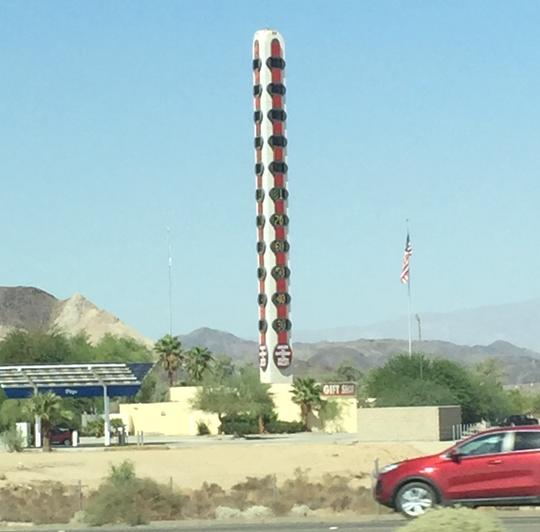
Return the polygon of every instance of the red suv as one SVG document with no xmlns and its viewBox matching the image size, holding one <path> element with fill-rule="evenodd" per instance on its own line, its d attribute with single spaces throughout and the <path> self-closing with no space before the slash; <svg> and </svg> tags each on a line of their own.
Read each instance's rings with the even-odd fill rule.
<svg viewBox="0 0 540 532">
<path fill-rule="evenodd" d="M 491 429 L 459 442 L 441 454 L 411 459 L 388 465 L 378 472 L 374 496 L 379 503 L 401 512 L 408 517 L 417 517 L 434 505 L 445 505 L 458 504 L 474 506 L 540 505 L 540 425 Z"/>
</svg>

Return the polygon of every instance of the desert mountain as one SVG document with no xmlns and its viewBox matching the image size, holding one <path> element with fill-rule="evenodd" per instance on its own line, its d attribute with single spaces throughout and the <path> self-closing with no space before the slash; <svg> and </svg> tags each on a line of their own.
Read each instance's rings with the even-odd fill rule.
<svg viewBox="0 0 540 532">
<path fill-rule="evenodd" d="M 72 335 L 85 331 L 91 342 L 95 343 L 108 333 L 116 336 L 132 338 L 147 345 L 152 345 L 151 341 L 107 311 L 99 308 L 80 294 L 76 294 L 65 300 L 60 300 L 45 291 L 32 287 L 0 287 L 0 339 L 10 330 L 15 328 L 27 330 L 39 328 L 49 330 L 57 330 Z"/>
<path fill-rule="evenodd" d="M 136 339 L 150 346 L 153 342 L 105 310 L 99 308 L 79 293 L 65 300 L 60 300 L 42 290 L 31 287 L 0 287 L 0 338 L 13 328 L 59 330 L 71 335 L 85 331 L 92 342 L 96 342 L 106 334 Z M 393 354 L 407 352 L 407 340 L 383 338 L 379 339 L 356 339 L 347 341 L 297 342 L 293 344 L 295 375 L 328 373 L 345 364 L 364 370 L 381 365 Z M 534 350 L 522 348 L 504 340 L 482 343 L 475 340 L 469 345 L 438 340 L 426 340 L 414 343 L 414 350 L 422 352 L 428 356 L 443 356 L 465 364 L 473 364 L 490 357 L 500 360 L 506 369 L 507 383 L 519 383 L 540 382 L 540 353 Z M 257 363 L 258 348 L 255 342 L 239 338 L 229 333 L 206 328 L 201 328 L 180 337 L 184 347 L 205 346 L 217 355 L 222 354 L 230 356 L 238 363 Z M 534 314 L 535 310 L 540 311 L 540 299 L 537 310 L 535 301 L 529 302 L 527 309 L 530 314 L 528 324 L 533 328 L 538 314 Z M 490 320 L 478 318 L 477 327 L 480 332 L 487 322 L 499 324 L 502 329 L 503 323 L 492 316 Z M 429 320 L 427 315 L 422 319 L 429 324 Z M 433 315 L 440 319 L 444 315 Z M 468 318 L 474 320 L 474 313 Z"/>
<path fill-rule="evenodd" d="M 403 340 L 387 339 L 361 339 L 347 342 L 322 342 L 310 343 L 298 342 L 293 344 L 294 359 L 293 366 L 295 375 L 328 373 L 344 364 L 365 370 L 382 365 L 388 358 L 397 353 L 408 352 L 408 342 Z M 519 383 L 540 382 L 540 353 L 515 346 L 507 342 L 498 341 L 488 345 L 465 346 L 441 341 L 423 341 L 414 343 L 414 349 L 431 357 L 442 356 L 467 365 L 471 365 L 491 357 L 500 360 L 505 368 L 507 383 Z M 197 345 L 206 347 L 216 354 L 226 354 L 239 363 L 256 363 L 258 350 L 256 342 L 241 339 L 229 333 L 203 328 L 180 337 L 183 345 L 188 348 Z"/>
<path fill-rule="evenodd" d="M 237 361 L 241 363 L 246 363 L 254 360 L 254 354 L 258 353 L 258 348 L 256 342 L 242 339 L 230 333 L 204 327 L 195 330 L 188 334 L 179 336 L 183 347 L 187 349 L 197 346 L 205 347 L 215 354 L 225 354 Z"/>
<path fill-rule="evenodd" d="M 447 313 L 420 313 L 422 338 L 426 340 L 441 340 L 463 345 L 488 345 L 498 341 L 504 341 L 540 352 L 540 297 L 523 302 L 473 308 Z M 336 328 L 324 331 L 298 332 L 296 337 L 303 340 L 313 342 L 324 340 L 333 341 L 344 341 L 359 338 L 395 338 L 406 339 L 408 335 L 408 319 L 404 316 L 393 320 L 379 322 L 365 326 Z M 417 337 L 417 324 L 414 320 L 414 332 Z"/>
</svg>

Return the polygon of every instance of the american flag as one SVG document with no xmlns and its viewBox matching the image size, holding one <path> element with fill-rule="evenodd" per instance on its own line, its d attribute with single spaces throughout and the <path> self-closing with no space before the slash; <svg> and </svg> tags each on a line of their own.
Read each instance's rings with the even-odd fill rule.
<svg viewBox="0 0 540 532">
<path fill-rule="evenodd" d="M 404 253 L 401 273 L 400 277 L 401 283 L 405 284 L 409 282 L 410 258 L 412 254 L 412 245 L 410 239 L 409 233 L 407 233 L 406 242 Z"/>
</svg>

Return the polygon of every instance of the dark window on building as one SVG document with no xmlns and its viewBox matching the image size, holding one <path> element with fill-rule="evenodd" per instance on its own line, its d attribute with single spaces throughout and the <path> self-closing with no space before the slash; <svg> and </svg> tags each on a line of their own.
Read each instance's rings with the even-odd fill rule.
<svg viewBox="0 0 540 532">
<path fill-rule="evenodd" d="M 264 170 L 264 165 L 261 163 L 256 163 L 255 166 L 255 171 L 256 175 L 262 175 L 262 174 Z"/>
<path fill-rule="evenodd" d="M 289 250 L 290 246 L 287 240 L 274 240 L 270 245 L 271 250 L 275 253 L 287 253 Z"/>
<path fill-rule="evenodd" d="M 261 333 L 266 333 L 268 328 L 266 320 L 259 320 L 258 324 L 258 328 Z"/>
<path fill-rule="evenodd" d="M 265 196 L 264 190 L 260 188 L 258 189 L 256 189 L 255 198 L 256 196 L 256 201 L 259 203 L 263 201 Z"/>
<path fill-rule="evenodd" d="M 535 450 L 540 450 L 540 431 L 533 431 L 529 432 L 521 431 L 516 431 L 515 436 L 514 447 L 514 451 Z"/>
<path fill-rule="evenodd" d="M 279 135 L 281 136 L 273 136 L 269 137 L 268 142 L 271 147 L 281 147 L 283 148 L 287 146 L 287 139 L 285 136 Z"/>
<path fill-rule="evenodd" d="M 284 59 L 280 57 L 269 57 L 266 62 L 266 64 L 269 68 L 273 68 L 284 69 L 286 64 Z"/>
<path fill-rule="evenodd" d="M 264 142 L 262 137 L 258 136 L 259 137 L 255 137 L 254 142 L 255 148 L 258 149 L 263 147 Z"/>
<path fill-rule="evenodd" d="M 254 58 L 252 64 L 253 70 L 259 70 L 261 67 L 262 63 L 260 59 L 258 58 L 255 59 Z"/>
<path fill-rule="evenodd" d="M 270 163 L 269 168 L 270 172 L 274 175 L 278 173 L 282 173 L 283 174 L 287 172 L 288 168 L 287 164 L 285 162 L 281 161 L 274 161 Z"/>
<path fill-rule="evenodd" d="M 265 223 L 265 219 L 264 215 L 260 214 L 262 215 L 257 215 L 256 220 L 256 226 L 259 228 L 264 227 Z"/>
<path fill-rule="evenodd" d="M 254 121 L 255 123 L 259 123 L 262 121 L 263 115 L 261 111 L 259 110 L 255 111 L 254 112 Z"/>
<path fill-rule="evenodd" d="M 267 85 L 267 90 L 270 95 L 279 95 L 283 96 L 286 92 L 286 86 L 280 83 L 271 83 Z"/>
<path fill-rule="evenodd" d="M 257 251 L 258 254 L 262 254 L 265 252 L 266 246 L 265 242 L 264 241 L 260 241 L 258 242 L 256 247 Z"/>
<path fill-rule="evenodd" d="M 259 295 L 258 293 L 258 304 L 261 306 L 266 306 L 267 302 L 267 298 L 266 294 L 264 294 L 260 293 Z"/>
<path fill-rule="evenodd" d="M 264 280 L 266 277 L 266 270 L 264 267 L 261 267 L 257 268 L 257 276 L 259 280 Z"/>
<path fill-rule="evenodd" d="M 272 121 L 285 121 L 287 117 L 286 113 L 284 110 L 278 109 L 271 109 L 268 113 L 268 118 Z"/>
<path fill-rule="evenodd" d="M 262 93 L 262 88 L 260 84 L 255 84 L 253 88 L 253 95 L 256 97 L 261 95 Z"/>
</svg>

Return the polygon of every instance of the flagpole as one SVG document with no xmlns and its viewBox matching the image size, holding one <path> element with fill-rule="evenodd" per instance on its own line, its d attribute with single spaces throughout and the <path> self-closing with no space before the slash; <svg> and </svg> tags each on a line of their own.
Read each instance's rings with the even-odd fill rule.
<svg viewBox="0 0 540 532">
<path fill-rule="evenodd" d="M 408 301 L 408 348 L 409 356 L 412 357 L 412 302 L 411 291 L 410 268 L 410 258 L 412 254 L 412 247 L 410 238 L 409 223 L 409 219 L 406 219 L 406 223 L 407 235 L 400 278 L 402 283 L 407 283 Z"/>
<path fill-rule="evenodd" d="M 412 307 L 411 286 L 411 282 L 410 263 L 409 268 L 407 285 L 408 295 L 408 349 L 409 357 L 413 356 L 412 355 Z M 407 234 L 410 238 L 409 220 L 410 219 L 406 219 Z"/>
<path fill-rule="evenodd" d="M 409 356 L 412 357 L 412 310 L 411 291 L 411 287 L 410 272 L 409 275 L 409 279 L 407 284 L 408 286 L 408 348 Z"/>
</svg>

